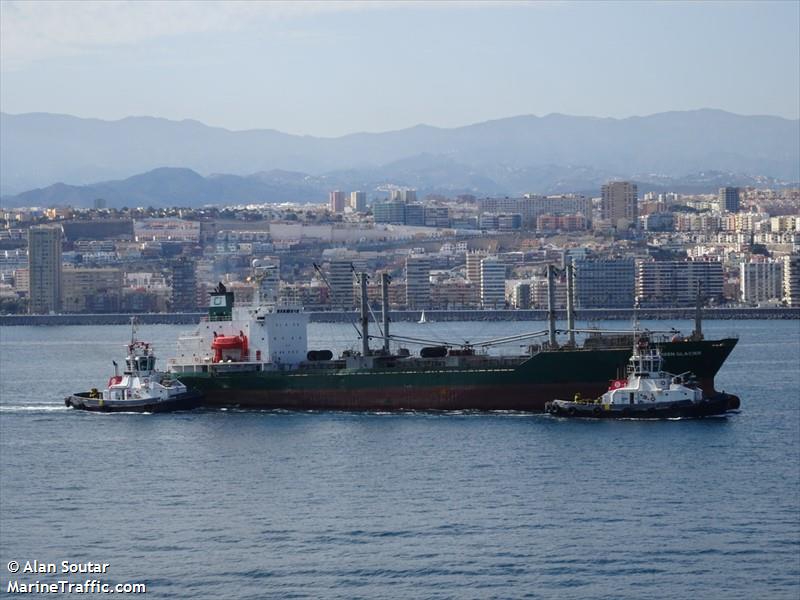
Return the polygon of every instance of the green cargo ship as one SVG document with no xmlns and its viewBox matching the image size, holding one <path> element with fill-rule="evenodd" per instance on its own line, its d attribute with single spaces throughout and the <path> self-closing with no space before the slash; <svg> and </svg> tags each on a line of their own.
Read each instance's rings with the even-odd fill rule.
<svg viewBox="0 0 800 600">
<path fill-rule="evenodd" d="M 308 350 L 306 332 L 308 319 L 301 307 L 256 302 L 250 307 L 235 307 L 233 295 L 221 285 L 211 294 L 209 313 L 193 334 L 179 338 L 177 357 L 170 360 L 170 369 L 188 387 L 203 393 L 205 405 L 264 409 L 374 411 L 421 410 L 488 410 L 543 411 L 547 401 L 579 394 L 584 398 L 599 397 L 613 380 L 624 376 L 633 345 L 633 335 L 590 335 L 581 347 L 570 341 L 560 347 L 556 342 L 553 318 L 548 331 L 500 340 L 504 342 L 548 334 L 546 343 L 530 346 L 525 354 L 510 356 L 491 356 L 466 345 L 426 347 L 417 356 L 402 348 L 391 350 L 391 345 L 415 340 L 389 335 L 388 302 L 384 301 L 383 326 L 378 325 L 380 335 L 370 336 L 365 283 L 362 283 L 361 352 L 348 351 L 336 359 L 329 350 Z M 677 374 L 692 371 L 705 394 L 716 395 L 713 379 L 736 344 L 738 339 L 703 340 L 697 324 L 693 338 L 650 339 L 663 355 L 665 371 Z M 370 339 L 384 342 L 380 348 L 370 348 Z"/>
</svg>

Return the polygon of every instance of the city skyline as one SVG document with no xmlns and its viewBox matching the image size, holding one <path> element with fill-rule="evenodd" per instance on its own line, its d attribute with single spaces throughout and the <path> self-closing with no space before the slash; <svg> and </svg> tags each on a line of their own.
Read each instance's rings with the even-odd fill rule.
<svg viewBox="0 0 800 600">
<path fill-rule="evenodd" d="M 499 3 L 300 3 L 85 3 L 11 2 L 2 1 L 2 34 L 0 108 L 8 113 L 49 112 L 112 120 L 142 114 L 174 119 L 193 119 L 234 130 L 260 128 L 327 137 L 363 131 L 390 131 L 422 124 L 452 127 L 516 115 L 570 114 L 617 118 L 710 107 L 748 115 L 774 115 L 797 120 L 800 103 L 800 4 L 792 2 L 752 3 Z M 614 78 L 625 85 L 608 85 Z"/>
</svg>

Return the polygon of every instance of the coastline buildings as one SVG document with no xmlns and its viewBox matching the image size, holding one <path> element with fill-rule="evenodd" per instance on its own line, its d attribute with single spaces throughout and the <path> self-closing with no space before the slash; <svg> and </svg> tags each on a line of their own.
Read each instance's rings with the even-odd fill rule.
<svg viewBox="0 0 800 600">
<path fill-rule="evenodd" d="M 29 313 L 34 314 L 57 312 L 61 311 L 62 283 L 62 230 L 60 226 L 38 226 L 29 228 L 28 237 Z"/>
<path fill-rule="evenodd" d="M 393 310 L 416 305 L 432 308 L 474 308 L 507 305 L 541 307 L 546 300 L 546 282 L 537 276 L 544 264 L 576 264 L 576 308 L 631 307 L 640 270 L 631 265 L 640 260 L 715 262 L 722 267 L 722 302 L 783 304 L 800 302 L 796 279 L 784 273 L 788 255 L 800 253 L 800 190 L 757 191 L 742 188 L 740 212 L 719 212 L 718 186 L 704 194 L 647 194 L 652 206 L 639 205 L 641 227 L 635 234 L 619 235 L 608 221 L 598 221 L 590 231 L 583 212 L 600 211 L 601 198 L 578 196 L 535 196 L 478 199 L 468 195 L 451 198 L 435 194 L 413 203 L 414 196 L 397 189 L 394 202 L 381 202 L 398 225 L 380 225 L 381 205 L 374 211 L 377 218 L 351 210 L 360 206 L 368 193 L 346 192 L 345 214 L 334 214 L 324 205 L 205 207 L 201 209 L 78 209 L 72 210 L 6 209 L 0 213 L 6 222 L 0 233 L 0 311 L 134 312 L 184 310 L 205 306 L 209 289 L 221 281 L 241 296 L 254 260 L 281 266 L 281 281 L 271 281 L 264 295 L 297 298 L 318 310 L 352 308 L 358 304 L 352 285 L 352 270 L 385 271 L 397 278 L 389 290 Z M 37 228 L 46 221 L 61 230 L 61 275 L 46 285 L 33 272 L 33 288 L 49 287 L 52 300 L 44 306 L 35 297 L 31 309 L 29 261 L 41 263 L 42 243 L 35 240 Z M 502 299 L 499 284 L 492 294 L 489 275 L 481 272 L 481 261 L 492 255 L 505 267 L 506 289 Z M 313 267 L 341 260 L 341 282 L 333 275 L 333 293 Z M 644 299 L 658 305 L 693 304 L 695 291 L 676 301 L 674 291 Z M 118 268 L 123 275 L 122 290 L 111 294 L 100 269 Z M 415 273 L 416 262 L 406 263 L 410 255 L 429 260 L 430 278 Z M 521 226 L 524 214 L 535 217 L 536 232 Z M 677 272 L 669 285 L 689 287 L 685 276 Z M 194 282 L 189 269 L 174 265 L 182 259 L 194 264 Z M 530 294 L 523 288 L 514 290 L 514 283 L 529 284 Z M 559 303 L 561 280 L 556 280 L 556 296 Z M 160 282 L 152 286 L 142 274 Z"/>
<path fill-rule="evenodd" d="M 610 222 L 613 227 L 626 227 L 636 223 L 638 216 L 638 187 L 634 183 L 622 181 L 605 183 L 601 189 L 601 219 Z"/>
</svg>

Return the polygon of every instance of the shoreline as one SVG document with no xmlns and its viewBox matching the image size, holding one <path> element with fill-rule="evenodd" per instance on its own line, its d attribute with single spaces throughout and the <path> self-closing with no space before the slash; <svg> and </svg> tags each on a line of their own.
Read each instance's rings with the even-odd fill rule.
<svg viewBox="0 0 800 600">
<path fill-rule="evenodd" d="M 131 317 L 135 316 L 140 324 L 152 325 L 157 324 L 191 325 L 199 322 L 206 312 L 190 313 L 143 313 L 28 315 L 0 315 L 0 326 L 61 326 L 84 325 L 121 325 L 130 323 Z M 548 311 L 541 309 L 525 310 L 425 310 L 427 322 L 514 321 L 546 321 Z M 703 320 L 800 320 L 800 308 L 779 307 L 775 308 L 703 308 L 702 313 Z M 694 307 L 680 308 L 661 308 L 639 309 L 638 318 L 645 320 L 694 320 L 696 311 Z M 634 315 L 634 309 L 584 309 L 575 311 L 575 319 L 582 321 L 605 320 L 631 320 Z M 332 311 L 309 311 L 309 322 L 328 323 L 348 323 L 358 319 L 358 312 Z M 421 310 L 406 311 L 391 311 L 391 319 L 395 322 L 416 322 L 420 320 Z M 557 310 L 556 319 L 566 320 L 566 310 Z"/>
</svg>

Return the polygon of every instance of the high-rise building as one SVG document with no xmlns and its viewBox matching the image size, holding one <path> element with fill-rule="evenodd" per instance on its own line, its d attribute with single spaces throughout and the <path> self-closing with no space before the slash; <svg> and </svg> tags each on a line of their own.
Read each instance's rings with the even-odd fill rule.
<svg viewBox="0 0 800 600">
<path fill-rule="evenodd" d="M 719 189 L 719 202 L 720 210 L 724 212 L 738 212 L 740 208 L 740 188 L 736 187 L 723 187 Z"/>
<path fill-rule="evenodd" d="M 800 307 L 800 254 L 793 254 L 784 257 L 784 262 L 783 271 L 784 277 L 783 281 L 784 293 L 784 299 L 787 305 L 791 307 Z"/>
<path fill-rule="evenodd" d="M 345 192 L 340 191 L 331 191 L 329 194 L 329 208 L 331 212 L 336 213 L 340 213 L 344 212 L 345 206 Z"/>
<path fill-rule="evenodd" d="M 505 288 L 506 266 L 495 257 L 488 257 L 481 260 L 480 265 L 480 297 L 482 308 L 503 308 L 505 305 Z"/>
<path fill-rule="evenodd" d="M 61 311 L 62 281 L 62 231 L 60 227 L 42 226 L 30 228 L 28 234 L 28 267 L 30 296 L 29 311 L 33 314 L 56 312 Z"/>
<path fill-rule="evenodd" d="M 466 279 L 480 286 L 480 264 L 483 259 L 487 257 L 486 251 L 471 251 L 466 253 Z"/>
<path fill-rule="evenodd" d="M 421 309 L 430 308 L 431 295 L 430 276 L 430 260 L 425 255 L 412 255 L 406 258 L 406 300 L 408 308 L 413 309 Z"/>
<path fill-rule="evenodd" d="M 354 279 L 353 275 L 354 267 L 352 260 L 348 259 L 334 259 L 329 262 L 328 282 L 330 286 L 330 303 L 332 308 L 340 310 L 351 310 L 354 305 Z"/>
<path fill-rule="evenodd" d="M 575 307 L 579 309 L 594 308 L 631 308 L 634 304 L 636 274 L 635 269 L 635 261 L 631 259 L 597 259 L 593 260 L 574 260 L 574 281 Z"/>
<path fill-rule="evenodd" d="M 671 307 L 692 306 L 696 303 L 698 290 L 706 303 L 710 300 L 720 302 L 723 296 L 723 269 L 721 263 L 709 261 L 641 261 L 637 264 L 636 287 L 636 294 L 639 304 L 643 307 Z"/>
<path fill-rule="evenodd" d="M 619 181 L 615 182 L 610 182 L 602 186 L 601 215 L 601 219 L 608 221 L 614 226 L 618 226 L 619 222 L 623 220 L 629 224 L 635 224 L 638 218 L 638 189 L 636 184 L 630 182 Z"/>
<path fill-rule="evenodd" d="M 755 303 L 772 300 L 781 300 L 784 295 L 783 290 L 784 284 L 783 269 L 784 265 L 782 261 L 765 261 L 761 262 L 740 263 L 740 299 L 746 303 Z"/>
<path fill-rule="evenodd" d="M 171 271 L 172 278 L 171 309 L 174 312 L 192 312 L 197 310 L 197 281 L 195 269 L 195 261 L 187 257 L 181 257 L 173 261 Z"/>
<path fill-rule="evenodd" d="M 530 283 L 519 282 L 514 286 L 513 295 L 513 304 L 516 309 L 529 309 L 531 304 L 531 287 Z"/>
<path fill-rule="evenodd" d="M 366 192 L 360 191 L 353 191 L 350 195 L 350 207 L 353 211 L 357 212 L 362 213 L 366 211 L 366 203 L 367 197 Z"/>
</svg>

